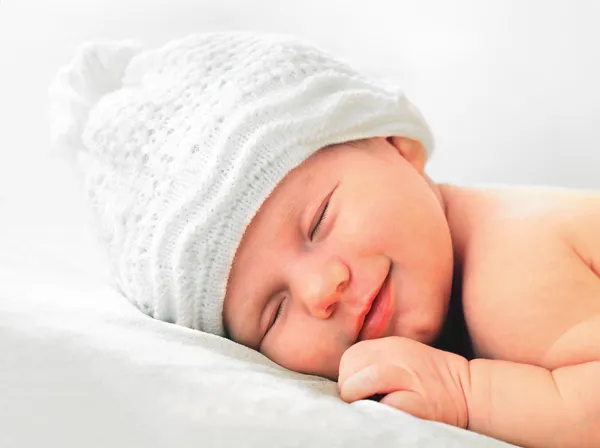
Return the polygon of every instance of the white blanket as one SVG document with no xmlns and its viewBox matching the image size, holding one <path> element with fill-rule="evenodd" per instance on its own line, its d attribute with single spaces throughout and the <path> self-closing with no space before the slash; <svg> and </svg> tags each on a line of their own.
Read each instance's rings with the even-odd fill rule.
<svg viewBox="0 0 600 448">
<path fill-rule="evenodd" d="M 151 319 L 138 311 L 111 288 L 76 269 L 54 264 L 37 263 L 34 269 L 27 263 L 1 263 L 0 272 L 0 446 L 5 447 L 196 447 L 237 446 L 260 447 L 310 446 L 379 447 L 502 446 L 488 438 L 440 424 L 422 421 L 375 402 L 361 401 L 348 406 L 337 397 L 335 383 L 320 378 L 296 374 L 276 366 L 260 354 L 227 340 Z"/>
</svg>

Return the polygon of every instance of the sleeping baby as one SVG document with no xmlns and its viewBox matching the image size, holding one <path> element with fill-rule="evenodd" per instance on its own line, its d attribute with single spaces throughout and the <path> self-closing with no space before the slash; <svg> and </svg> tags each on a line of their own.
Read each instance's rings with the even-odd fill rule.
<svg viewBox="0 0 600 448">
<path fill-rule="evenodd" d="M 229 32 L 195 35 L 147 52 L 130 42 L 102 42 L 83 46 L 71 65 L 61 70 L 52 88 L 52 130 L 59 145 L 73 153 L 85 174 L 89 202 L 97 219 L 99 235 L 108 252 L 116 286 L 138 308 L 154 318 L 225 337 L 256 350 L 285 368 L 336 380 L 342 400 L 374 399 L 420 418 L 447 423 L 517 444 L 535 447 L 600 447 L 600 193 L 544 188 L 511 188 L 489 189 L 436 184 L 424 171 L 434 143 L 425 119 L 396 86 L 366 77 L 318 48 L 289 36 Z"/>
</svg>

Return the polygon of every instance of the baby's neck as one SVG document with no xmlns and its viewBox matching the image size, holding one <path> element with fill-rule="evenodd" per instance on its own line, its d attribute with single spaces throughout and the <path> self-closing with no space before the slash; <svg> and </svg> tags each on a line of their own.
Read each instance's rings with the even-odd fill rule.
<svg viewBox="0 0 600 448">
<path fill-rule="evenodd" d="M 442 205 L 451 234 L 455 260 L 455 265 L 461 266 L 471 242 L 476 229 L 485 218 L 486 214 L 490 212 L 490 198 L 486 191 L 473 188 L 444 184 L 438 184 L 436 189 L 438 190 L 438 197 Z"/>
<path fill-rule="evenodd" d="M 463 269 L 463 263 L 467 251 L 470 246 L 475 228 L 489 209 L 489 198 L 484 191 L 478 189 L 442 184 L 438 184 L 433 188 L 444 211 L 451 234 L 454 253 L 454 268 L 452 289 L 449 307 L 444 325 L 434 345 L 437 348 L 456 353 L 469 359 L 473 358 L 474 354 L 464 316 L 462 303 Z"/>
<path fill-rule="evenodd" d="M 452 288 L 449 306 L 443 326 L 433 346 L 439 349 L 458 354 L 470 360 L 474 358 L 474 352 L 464 316 L 462 300 L 462 270 L 460 264 L 455 263 Z"/>
</svg>

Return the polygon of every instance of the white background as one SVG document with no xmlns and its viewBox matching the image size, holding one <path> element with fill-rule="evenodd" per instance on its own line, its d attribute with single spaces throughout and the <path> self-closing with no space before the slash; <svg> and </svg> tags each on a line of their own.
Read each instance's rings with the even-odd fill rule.
<svg viewBox="0 0 600 448">
<path fill-rule="evenodd" d="M 70 168 L 48 148 L 46 91 L 58 67 L 69 62 L 81 41 L 97 38 L 137 38 L 151 47 L 193 32 L 221 29 L 246 29 L 295 33 L 306 37 L 346 59 L 363 71 L 399 82 L 427 118 L 436 137 L 437 147 L 428 169 L 434 180 L 466 184 L 481 183 L 547 184 L 580 188 L 600 188 L 600 1 L 499 1 L 305 0 L 299 1 L 245 0 L 3 0 L 0 7 L 0 228 L 4 234 L 31 227 L 27 237 L 2 242 L 6 251 L 60 249 L 67 257 L 89 255 L 92 240 L 82 224 L 78 192 Z"/>
</svg>

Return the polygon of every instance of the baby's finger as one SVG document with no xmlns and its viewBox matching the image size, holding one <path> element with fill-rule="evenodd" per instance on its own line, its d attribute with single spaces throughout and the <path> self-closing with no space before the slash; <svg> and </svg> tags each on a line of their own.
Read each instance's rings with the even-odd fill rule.
<svg viewBox="0 0 600 448">
<path fill-rule="evenodd" d="M 373 347 L 378 347 L 372 343 L 378 340 L 368 340 L 364 341 L 361 341 L 348 348 L 343 354 L 340 360 L 339 369 L 338 383 L 343 384 L 347 379 L 361 370 L 369 366 L 386 359 L 377 351 L 373 350 Z"/>
<path fill-rule="evenodd" d="M 396 365 L 390 364 L 374 364 L 355 373 L 339 384 L 341 398 L 348 403 L 358 400 L 367 398 L 377 394 L 386 394 L 400 390 L 410 390 L 412 385 L 412 378 L 409 372 L 405 369 Z"/>
<path fill-rule="evenodd" d="M 431 419 L 431 416 L 424 399 L 421 395 L 414 391 L 406 390 L 393 392 L 388 394 L 380 400 L 380 403 L 387 405 L 408 413 L 416 417 L 424 419 Z"/>
<path fill-rule="evenodd" d="M 403 350 L 402 338 L 396 337 L 385 337 L 383 338 L 360 341 L 347 349 L 343 354 L 340 360 L 338 381 L 341 385 L 348 378 L 359 371 L 371 365 L 387 361 L 392 355 L 402 359 Z"/>
</svg>

